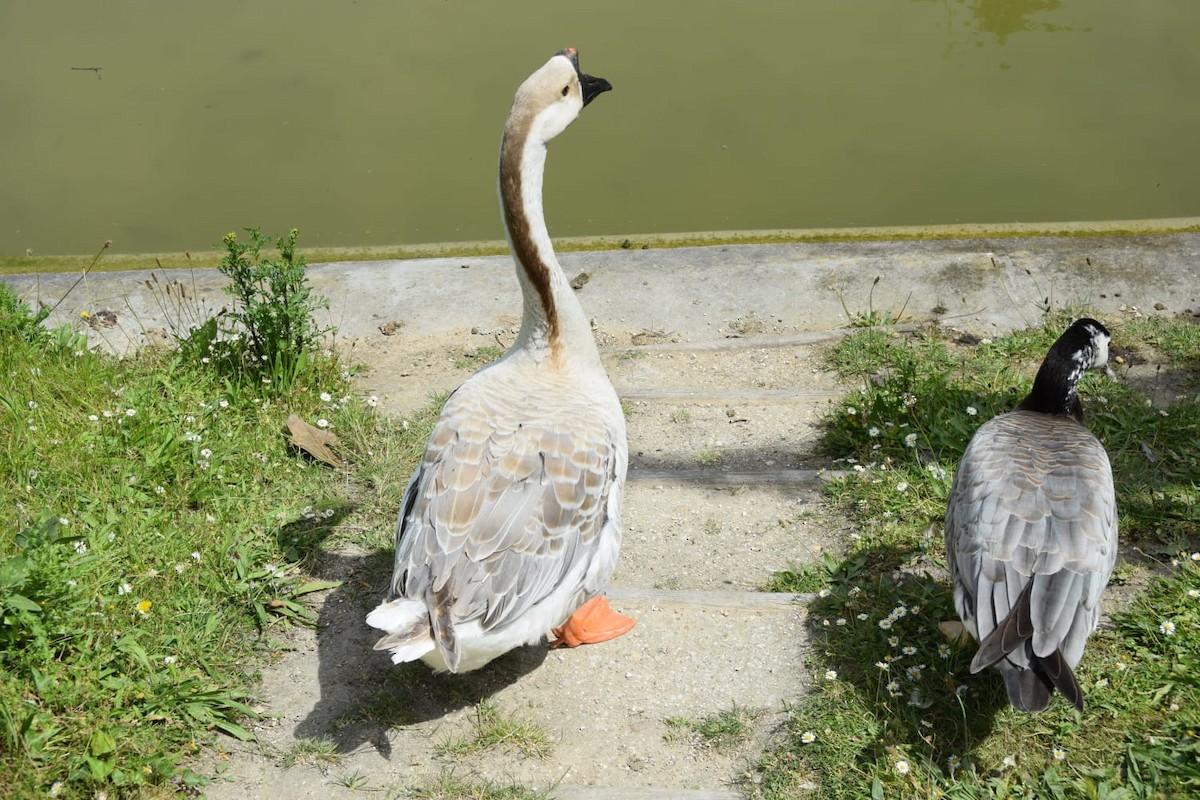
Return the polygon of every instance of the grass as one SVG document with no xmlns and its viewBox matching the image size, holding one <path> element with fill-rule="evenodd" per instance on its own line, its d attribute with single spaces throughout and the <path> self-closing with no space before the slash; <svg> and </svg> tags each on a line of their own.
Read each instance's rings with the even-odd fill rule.
<svg viewBox="0 0 1200 800">
<path fill-rule="evenodd" d="M 455 360 L 454 365 L 455 369 L 474 369 L 490 363 L 501 357 L 504 353 L 504 349 L 497 345 L 485 345 L 466 353 L 461 357 Z"/>
<path fill-rule="evenodd" d="M 763 715 L 760 709 L 751 709 L 735 705 L 729 709 L 699 720 L 694 720 L 684 717 L 669 717 L 664 722 L 668 730 L 665 738 L 668 742 L 689 741 L 705 747 L 721 750 L 733 748 L 746 742 L 752 737 L 754 729 L 752 723 Z"/>
<path fill-rule="evenodd" d="M 367 791 L 371 790 L 369 777 L 362 774 L 357 768 L 353 770 L 336 776 L 333 782 L 337 785 L 347 789 L 361 791 Z"/>
<path fill-rule="evenodd" d="M 341 760 L 341 755 L 338 751 L 337 744 L 331 739 L 321 737 L 315 738 L 300 739 L 282 758 L 282 762 L 285 767 L 290 768 L 299 764 L 320 765 L 329 765 L 337 763 Z"/>
<path fill-rule="evenodd" d="M 721 459 L 721 454 L 717 450 L 710 448 L 704 448 L 694 452 L 693 457 L 694 461 L 701 466 L 708 467 L 716 465 Z"/>
<path fill-rule="evenodd" d="M 858 331 L 830 351 L 829 363 L 863 388 L 846 396 L 825 419 L 823 446 L 850 474 L 830 485 L 830 498 L 857 523 L 857 533 L 842 557 L 829 557 L 819 566 L 776 574 L 770 589 L 819 592 L 809 609 L 815 651 L 811 662 L 817 691 L 789 713 L 784 744 L 760 760 L 749 794 L 755 798 L 815 797 L 1092 798 L 1192 797 L 1200 791 L 1200 556 L 1189 555 L 1200 548 L 1200 407 L 1193 392 L 1163 409 L 1147 406 L 1147 398 L 1129 383 L 1092 372 L 1081 388 L 1089 425 L 1110 452 L 1117 486 L 1123 553 L 1145 565 L 1119 570 L 1122 581 L 1153 576 L 1128 607 L 1113 615 L 1113 625 L 1094 634 L 1078 671 L 1088 707 L 1082 716 L 1057 698 L 1042 715 L 1013 712 L 994 670 L 972 676 L 966 668 L 975 647 L 946 641 L 936 624 L 955 617 L 942 563 L 941 519 L 955 464 L 976 426 L 1019 401 L 1049 346 L 1068 321 L 1058 314 L 1041 327 L 992 341 L 958 344 L 933 330 L 902 337 L 885 331 Z M 1164 359 L 1175 368 L 1196 369 L 1200 327 L 1189 321 L 1153 318 L 1112 325 L 1115 350 L 1129 361 Z"/>
<path fill-rule="evenodd" d="M 552 747 L 549 737 L 544 730 L 531 721 L 503 715 L 493 703 L 486 700 L 477 704 L 473 735 L 449 740 L 436 748 L 439 754 L 451 757 L 464 757 L 502 746 L 514 749 L 525 758 L 545 758 L 550 754 Z"/>
<path fill-rule="evenodd" d="M 209 780 L 192 769 L 194 755 L 217 735 L 251 740 L 253 666 L 273 650 L 272 632 L 292 624 L 313 624 L 308 599 L 337 584 L 313 579 L 308 571 L 323 550 L 339 540 L 341 527 L 389 530 L 401 487 L 396 486 L 397 462 L 412 463 L 429 429 L 423 422 L 403 426 L 379 417 L 349 389 L 350 371 L 331 356 L 308 352 L 292 384 L 247 384 L 177 350 L 151 350 L 120 360 L 88 349 L 85 338 L 68 328 L 51 331 L 25 324 L 29 313 L 0 288 L 0 414 L 6 434 L 0 442 L 0 771 L 0 797 L 118 797 L 192 792 Z M 292 447 L 281 431 L 291 411 L 340 435 L 349 468 L 333 470 Z M 296 757 L 318 758 L 320 749 Z"/>
<path fill-rule="evenodd" d="M 822 563 L 813 563 L 793 564 L 786 570 L 774 573 L 769 580 L 759 587 L 759 591 L 770 592 L 797 593 L 813 594 L 828 587 L 831 576 L 841 563 L 839 559 L 827 553 L 822 555 Z"/>
<path fill-rule="evenodd" d="M 691 412 L 689 409 L 680 407 L 673 410 L 670 415 L 670 419 L 672 422 L 680 424 L 690 422 L 692 418 Z"/>
<path fill-rule="evenodd" d="M 448 772 L 433 781 L 395 793 L 390 793 L 386 796 L 393 800 L 550 800 L 554 797 L 552 790 L 541 791 L 514 784 L 504 784 L 481 778 L 460 778 Z"/>
<path fill-rule="evenodd" d="M 873 303 L 873 292 L 881 280 L 881 276 L 876 276 L 872 282 L 868 295 L 868 311 L 854 314 L 847 306 L 843 297 L 839 294 L 839 301 L 847 318 L 851 320 L 851 326 L 863 328 L 881 326 L 888 326 L 901 323 L 904 318 L 904 313 L 911 298 L 911 293 L 899 310 L 894 312 L 890 310 L 877 311 Z M 944 314 L 944 307 L 939 303 L 938 308 L 943 308 Z"/>
</svg>

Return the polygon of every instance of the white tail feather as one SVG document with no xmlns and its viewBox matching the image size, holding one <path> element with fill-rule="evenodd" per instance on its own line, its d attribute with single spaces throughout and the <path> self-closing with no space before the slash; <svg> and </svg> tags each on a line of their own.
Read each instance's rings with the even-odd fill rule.
<svg viewBox="0 0 1200 800">
<path fill-rule="evenodd" d="M 407 644 L 391 649 L 391 659 L 394 665 L 417 660 L 434 650 L 434 643 L 430 637 L 426 636 Z"/>
<path fill-rule="evenodd" d="M 367 615 L 366 620 L 367 624 L 378 629 L 391 633 L 398 633 L 422 623 L 428 624 L 428 613 L 424 604 L 418 601 L 402 598 L 382 603 Z"/>
<path fill-rule="evenodd" d="M 430 635 L 428 611 L 423 603 L 406 599 L 397 599 L 380 605 L 367 615 L 366 621 L 368 625 L 385 631 L 386 635 L 375 645 L 375 649 L 387 649 L 391 651 L 393 663 L 397 664 L 418 659 L 433 650 L 434 642 Z"/>
</svg>

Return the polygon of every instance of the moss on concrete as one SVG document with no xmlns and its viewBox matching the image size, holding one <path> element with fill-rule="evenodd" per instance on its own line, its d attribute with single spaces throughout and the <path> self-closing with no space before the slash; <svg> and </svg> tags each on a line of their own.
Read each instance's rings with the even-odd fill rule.
<svg viewBox="0 0 1200 800">
<path fill-rule="evenodd" d="M 1020 223 L 861 228 L 699 232 L 694 233 L 555 238 L 557 252 L 573 252 L 597 250 L 672 248 L 728 245 L 1009 238 L 1058 237 L 1083 238 L 1137 236 L 1176 233 L 1200 233 L 1200 218 L 1051 223 Z M 503 255 L 509 251 L 504 241 L 433 244 L 359 247 L 307 248 L 301 249 L 310 264 L 334 262 L 396 260 L 445 257 L 461 258 Z M 92 270 L 97 271 L 215 267 L 219 258 L 215 249 L 201 253 L 128 254 L 106 253 Z M 0 275 L 11 274 L 82 271 L 93 260 L 93 255 L 43 256 L 0 256 Z"/>
</svg>

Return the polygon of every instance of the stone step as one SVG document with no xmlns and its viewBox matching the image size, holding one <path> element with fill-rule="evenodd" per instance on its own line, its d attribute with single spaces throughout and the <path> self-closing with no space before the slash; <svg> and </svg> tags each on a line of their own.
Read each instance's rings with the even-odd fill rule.
<svg viewBox="0 0 1200 800">
<path fill-rule="evenodd" d="M 648 389 L 626 388 L 616 386 L 617 392 L 622 401 L 686 404 L 775 403 L 828 402 L 841 396 L 842 392 L 835 390 L 801 390 L 785 389 L 751 390 L 741 389 L 731 390 L 677 389 Z"/>
<path fill-rule="evenodd" d="M 811 600 L 813 594 L 723 590 L 670 590 L 640 587 L 613 587 L 606 591 L 608 598 L 614 602 L 627 602 L 658 607 L 669 607 L 674 606 L 752 610 L 757 609 L 786 609 Z"/>
<path fill-rule="evenodd" d="M 800 347 L 780 348 L 747 348 L 734 351 L 665 351 L 647 352 L 639 350 L 610 354 L 603 359 L 608 373 L 619 393 L 635 400 L 634 392 L 655 390 L 676 392 L 781 391 L 798 391 L 837 392 L 843 389 L 836 374 L 828 369 L 823 350 Z"/>
<path fill-rule="evenodd" d="M 820 423 L 817 414 L 803 408 L 780 404 L 752 407 L 692 406 L 690 415 L 683 419 L 666 407 L 638 406 L 627 419 L 630 471 L 667 471 L 681 474 L 756 473 L 768 474 L 776 471 L 813 469 L 834 466 L 828 458 L 819 455 Z"/>
<path fill-rule="evenodd" d="M 589 787 L 572 787 L 560 786 L 554 793 L 556 800 L 739 800 L 743 795 L 739 792 L 715 790 L 664 789 L 647 787 L 627 788 Z"/>
<path fill-rule="evenodd" d="M 632 351 L 659 352 L 730 352 L 739 350 L 790 347 L 803 347 L 834 342 L 854 332 L 867 329 L 863 327 L 846 327 L 828 330 L 804 332 L 782 335 L 763 335 L 729 336 L 725 338 L 696 341 L 667 341 L 632 344 L 627 347 L 611 347 L 603 349 L 604 353 L 628 353 Z M 899 324 L 883 328 L 872 326 L 872 330 L 883 329 L 898 332 L 913 332 L 922 326 L 915 324 Z"/>
<path fill-rule="evenodd" d="M 636 481 L 627 484 L 623 514 L 624 540 L 612 586 L 680 590 L 758 590 L 769 581 L 773 573 L 820 560 L 822 554 L 842 552 L 848 533 L 846 521 L 829 513 L 816 486 L 738 484 L 719 486 Z"/>
<path fill-rule="evenodd" d="M 815 489 L 833 479 L 846 475 L 845 471 L 825 469 L 779 469 L 757 470 L 676 469 L 631 468 L 627 476 L 628 483 L 677 484 L 711 487 L 785 486 Z"/>
</svg>

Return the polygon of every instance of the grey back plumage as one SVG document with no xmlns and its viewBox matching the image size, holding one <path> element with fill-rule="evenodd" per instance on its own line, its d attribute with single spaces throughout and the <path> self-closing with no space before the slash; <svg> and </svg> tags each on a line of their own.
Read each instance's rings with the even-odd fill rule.
<svg viewBox="0 0 1200 800">
<path fill-rule="evenodd" d="M 1097 438 L 1072 415 L 1079 411 L 1073 384 L 1069 393 L 1053 387 L 1068 407 L 1058 414 L 1022 409 L 995 417 L 979 428 L 964 453 L 953 482 L 945 522 L 945 539 L 956 607 L 965 625 L 981 644 L 970 666 L 973 673 L 993 665 L 1003 673 L 1012 705 L 1024 711 L 1042 711 L 1055 687 L 1080 710 L 1083 706 L 1082 692 L 1072 671 L 1082 657 L 1086 640 L 1098 623 L 1101 597 L 1116 561 L 1117 523 L 1113 478 L 1107 453 Z M 1106 346 L 1108 332 L 1096 324 Z M 1083 370 L 1077 369 L 1072 381 L 1076 383 Z"/>
<path fill-rule="evenodd" d="M 431 611 L 432 630 L 453 668 L 456 664 L 455 626 L 476 619 L 484 631 L 511 624 L 573 574 L 583 574 L 604 546 L 603 537 L 620 542 L 611 513 L 612 493 L 620 493 L 626 468 L 625 433 L 618 409 L 611 415 L 587 392 L 556 376 L 528 378 L 518 387 L 496 370 L 479 374 L 449 397 L 407 494 L 398 525 L 395 571 L 389 597 L 423 598 Z"/>
</svg>

